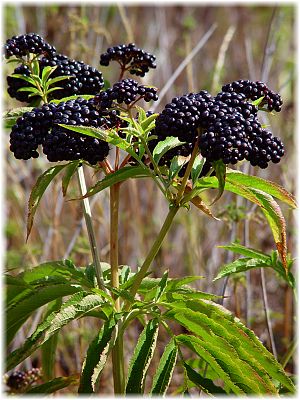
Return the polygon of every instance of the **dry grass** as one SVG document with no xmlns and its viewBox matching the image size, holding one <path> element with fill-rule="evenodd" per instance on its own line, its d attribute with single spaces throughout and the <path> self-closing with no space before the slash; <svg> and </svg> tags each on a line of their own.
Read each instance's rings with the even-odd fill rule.
<svg viewBox="0 0 300 400">
<path fill-rule="evenodd" d="M 192 90 L 208 89 L 214 95 L 223 84 L 238 79 L 264 79 L 273 90 L 281 92 L 285 105 L 279 115 L 265 117 L 265 121 L 276 136 L 280 136 L 285 144 L 287 155 L 282 163 L 264 170 L 252 169 L 256 175 L 278 182 L 291 192 L 295 191 L 294 87 L 295 77 L 294 8 L 290 6 L 271 7 L 267 6 L 168 6 L 60 6 L 50 4 L 46 7 L 28 6 L 5 6 L 5 36 L 34 31 L 40 33 L 62 53 L 98 67 L 99 55 L 112 45 L 134 40 L 135 44 L 157 55 L 157 69 L 150 72 L 143 82 L 163 89 L 184 58 L 189 55 L 213 24 L 218 25 L 207 42 L 181 72 L 160 100 L 158 111 L 175 95 L 180 95 Z M 82 218 L 79 202 L 67 202 L 60 196 L 60 181 L 47 191 L 41 203 L 29 242 L 25 244 L 26 203 L 32 186 L 39 175 L 50 164 L 43 158 L 25 162 L 16 160 L 7 152 L 6 176 L 7 180 L 6 200 L 7 268 L 18 272 L 42 261 L 63 258 L 68 250 L 70 256 L 79 267 L 91 262 L 86 232 L 78 227 Z M 226 252 L 216 247 L 236 239 L 244 240 L 244 220 L 233 221 L 228 210 L 228 203 L 233 210 L 247 205 L 235 196 L 225 195 L 213 208 L 213 213 L 221 218 L 221 222 L 210 219 L 193 207 L 189 211 L 181 210 L 153 266 L 153 274 L 161 277 L 161 271 L 168 268 L 172 277 L 194 274 L 205 277 L 197 284 L 200 289 L 220 294 L 223 282 L 212 282 L 220 266 L 229 259 Z M 128 181 L 121 189 L 120 250 L 119 263 L 135 266 L 140 265 L 156 234 L 167 211 L 167 204 L 153 183 L 146 180 Z M 269 343 L 263 310 L 259 271 L 252 271 L 250 278 L 242 276 L 229 281 L 224 305 L 233 311 L 244 321 L 248 314 L 248 323 L 268 347 Z M 268 297 L 278 355 L 282 357 L 293 337 L 293 308 L 291 290 L 276 277 L 272 271 L 266 271 Z M 71 327 L 64 328 L 60 337 L 57 356 L 57 375 L 79 372 L 87 344 L 96 333 L 98 322 L 91 320 L 74 322 Z M 109 233 L 108 229 L 109 201 L 107 192 L 102 192 L 93 201 L 94 223 L 102 261 L 109 261 Z M 245 216 L 248 220 L 249 245 L 269 253 L 275 247 L 268 227 L 258 211 L 246 207 Z M 287 222 L 289 252 L 294 253 L 294 224 L 292 212 L 283 207 Z M 39 315 L 17 336 L 13 346 L 17 346 L 39 321 Z M 102 379 L 101 393 L 112 393 L 109 367 Z M 112 82 L 118 78 L 118 68 L 102 68 L 105 78 Z M 127 334 L 131 349 L 136 342 L 139 328 L 133 328 Z M 67 196 L 71 198 L 78 193 L 75 179 Z M 24 365 L 40 364 L 38 353 Z M 8 109 L 18 104 L 6 95 L 5 101 Z M 87 171 L 89 184 L 100 178 Z M 174 380 L 179 386 L 182 372 L 178 368 Z M 5 73 L 11 72 L 12 66 L 4 66 Z M 247 293 L 251 295 L 251 304 L 247 300 Z M 162 335 L 160 339 L 163 345 L 165 339 Z M 129 348 L 126 357 L 130 357 Z"/>
</svg>

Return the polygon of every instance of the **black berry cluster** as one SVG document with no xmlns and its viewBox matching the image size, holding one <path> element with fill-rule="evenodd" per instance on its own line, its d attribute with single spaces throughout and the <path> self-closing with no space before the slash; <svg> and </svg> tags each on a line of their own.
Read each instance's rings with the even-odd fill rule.
<svg viewBox="0 0 300 400">
<path fill-rule="evenodd" d="M 245 95 L 245 99 L 246 98 L 253 101 L 263 97 L 265 98 L 262 101 L 261 106 L 266 105 L 269 111 L 281 112 L 282 101 L 281 96 L 277 93 L 268 88 L 264 82 L 258 81 L 254 82 L 249 80 L 238 80 L 231 83 L 227 84 L 222 87 L 222 91 L 225 92 Z"/>
<path fill-rule="evenodd" d="M 41 376 L 41 370 L 38 368 L 33 368 L 27 371 L 16 371 L 12 372 L 8 377 L 7 375 L 6 384 L 7 386 L 14 391 L 21 391 L 38 380 Z"/>
<path fill-rule="evenodd" d="M 48 100 L 54 99 L 59 99 L 70 96 L 87 94 L 94 95 L 98 93 L 104 85 L 102 73 L 95 68 L 80 61 L 73 60 L 62 54 L 56 54 L 52 58 L 42 57 L 39 61 L 40 71 L 41 75 L 43 70 L 46 66 L 57 67 L 51 75 L 51 79 L 60 76 L 68 76 L 71 78 L 58 82 L 58 86 L 62 88 L 53 92 L 48 95 Z M 31 102 L 27 92 L 17 91 L 22 87 L 28 87 L 31 85 L 24 80 L 11 76 L 7 77 L 8 88 L 7 90 L 10 96 L 22 102 Z M 30 76 L 29 66 L 21 65 L 14 69 L 14 74 L 21 74 L 25 76 Z"/>
<path fill-rule="evenodd" d="M 62 54 L 57 54 L 50 59 L 45 57 L 40 60 L 40 66 L 41 70 L 47 66 L 57 67 L 50 77 L 63 76 L 72 76 L 70 79 L 59 82 L 59 86 L 63 88 L 63 89 L 54 92 L 53 96 L 57 99 L 74 95 L 90 94 L 93 95 L 98 93 L 103 88 L 104 84 L 102 73 L 95 68 L 81 61 L 73 60 Z"/>
<path fill-rule="evenodd" d="M 26 34 L 14 36 L 6 41 L 4 48 L 5 57 L 9 58 L 12 56 L 21 57 L 25 56 L 30 53 L 37 54 L 44 54 L 51 58 L 56 52 L 56 49 L 48 43 L 39 35 L 35 33 Z"/>
<path fill-rule="evenodd" d="M 15 158 L 27 160 L 31 158 L 36 158 L 40 155 L 37 150 L 39 145 L 43 144 L 45 138 L 52 125 L 54 113 L 56 106 L 53 104 L 46 104 L 39 108 L 33 108 L 33 110 L 29 112 L 25 112 L 22 117 L 18 118 L 17 122 L 12 128 L 10 136 L 10 149 L 14 154 Z"/>
<path fill-rule="evenodd" d="M 53 162 L 67 160 L 73 160 L 82 159 L 94 164 L 105 159 L 109 151 L 109 147 L 107 143 L 92 137 L 73 132 L 58 125 L 61 124 L 91 126 L 107 129 L 114 126 L 118 123 L 118 115 L 114 112 L 103 114 L 96 110 L 92 100 L 86 100 L 78 97 L 76 100 L 70 100 L 66 102 L 62 102 L 57 105 L 51 103 L 45 104 L 40 108 L 35 108 L 18 119 L 12 130 L 10 137 L 10 149 L 14 154 L 16 158 L 21 159 L 37 158 L 39 154 L 37 150 L 39 145 L 42 145 L 43 151 L 47 156 L 48 160 Z"/>
<path fill-rule="evenodd" d="M 113 103 L 115 102 L 119 104 L 124 103 L 128 105 L 133 102 L 143 98 L 147 102 L 152 101 L 150 100 L 156 101 L 158 100 L 157 89 L 153 87 L 148 87 L 143 85 L 139 85 L 139 83 L 132 79 L 124 79 L 114 84 L 113 87 L 101 92 L 95 98 L 95 103 L 102 109 L 108 109 L 113 107 Z"/>
<path fill-rule="evenodd" d="M 48 160 L 54 162 L 66 160 L 73 160 L 82 159 L 94 164 L 105 159 L 109 151 L 109 147 L 107 143 L 95 138 L 73 132 L 58 125 L 58 124 L 77 125 L 98 127 L 109 124 L 107 119 L 101 116 L 97 110 L 93 106 L 91 101 L 78 98 L 78 99 L 60 103 L 56 108 L 53 119 L 53 125 L 51 133 L 46 136 L 43 145 L 43 151 L 47 156 Z"/>
<path fill-rule="evenodd" d="M 100 65 L 107 66 L 109 65 L 111 61 L 117 61 L 121 66 L 123 70 L 128 70 L 132 74 L 143 77 L 149 70 L 151 68 L 156 68 L 155 60 L 156 58 L 155 56 L 147 52 L 142 49 L 137 48 L 133 42 L 127 45 L 123 44 L 116 46 L 108 48 L 107 51 L 100 56 Z"/>
<path fill-rule="evenodd" d="M 279 102 L 280 96 L 268 89 L 266 85 L 259 82 L 239 81 L 239 90 L 235 91 L 236 82 L 223 87 L 223 91 L 214 97 L 204 91 L 197 93 L 192 93 L 179 97 L 174 98 L 171 103 L 167 104 L 156 120 L 156 127 L 153 133 L 158 136 L 157 140 L 150 142 L 150 146 L 154 148 L 158 141 L 164 140 L 168 136 L 175 136 L 186 143 L 166 153 L 160 162 L 169 165 L 174 155 L 189 155 L 194 146 L 200 130 L 199 147 L 201 154 L 209 164 L 220 159 L 226 164 L 235 164 L 239 161 L 248 160 L 254 166 L 266 168 L 270 161 L 278 163 L 284 154 L 284 148 L 282 142 L 277 138 L 272 136 L 271 132 L 264 130 L 257 118 L 258 108 L 249 101 L 262 96 L 260 91 L 254 91 L 255 87 L 264 88 L 265 100 L 269 110 L 279 110 Z"/>
</svg>

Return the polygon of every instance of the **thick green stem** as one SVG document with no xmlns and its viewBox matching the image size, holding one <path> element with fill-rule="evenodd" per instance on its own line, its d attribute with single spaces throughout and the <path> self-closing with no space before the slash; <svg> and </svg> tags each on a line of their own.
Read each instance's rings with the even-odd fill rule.
<svg viewBox="0 0 300 400">
<path fill-rule="evenodd" d="M 120 185 L 116 184 L 110 187 L 110 253 L 111 275 L 111 286 L 115 288 L 119 288 L 118 254 L 118 231 L 119 209 L 119 193 Z M 125 389 L 124 357 L 123 352 L 123 343 L 122 336 L 118 335 L 114 346 L 112 350 L 113 380 L 114 378 L 114 394 L 123 394 Z M 121 308 L 120 303 L 120 298 L 115 298 L 115 306 L 116 312 L 119 312 Z"/>
<path fill-rule="evenodd" d="M 82 201 L 83 211 L 87 229 L 89 240 L 93 261 L 95 267 L 96 275 L 97 282 L 100 289 L 105 290 L 103 279 L 102 271 L 96 243 L 95 235 L 92 222 L 92 218 L 90 206 L 88 198 L 84 198 Z M 82 197 L 86 194 L 87 190 L 86 185 L 83 168 L 83 166 L 80 166 L 77 171 L 78 176 L 78 180 L 81 193 Z"/>
<path fill-rule="evenodd" d="M 172 206 L 169 211 L 169 212 L 159 233 L 148 255 L 140 269 L 136 274 L 136 278 L 130 290 L 130 294 L 134 297 L 137 291 L 151 264 L 161 247 L 164 239 L 166 235 L 169 230 L 175 216 L 180 207 L 178 206 Z M 128 309 L 129 304 L 127 304 L 125 308 Z"/>
</svg>

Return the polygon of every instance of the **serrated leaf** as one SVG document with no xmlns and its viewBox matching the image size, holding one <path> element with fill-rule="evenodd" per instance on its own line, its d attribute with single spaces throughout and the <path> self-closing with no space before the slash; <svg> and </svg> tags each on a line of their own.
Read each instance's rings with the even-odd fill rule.
<svg viewBox="0 0 300 400">
<path fill-rule="evenodd" d="M 132 149 L 132 145 L 124 139 L 120 137 L 112 130 L 106 130 L 98 128 L 82 126 L 75 126 L 71 125 L 59 124 L 61 126 L 66 129 L 102 140 L 114 145 L 125 151 L 133 157 L 134 159 L 139 160 L 139 158 L 136 153 Z"/>
<path fill-rule="evenodd" d="M 61 81 L 70 79 L 71 78 L 75 78 L 75 76 L 71 75 L 67 75 L 69 76 L 60 76 L 53 78 L 48 79 L 46 83 L 45 82 L 44 86 L 47 90 L 49 87 L 50 86 L 56 83 Z"/>
<path fill-rule="evenodd" d="M 31 77 L 25 75 L 19 74 L 12 74 L 11 77 L 18 79 L 24 80 L 25 81 L 29 83 L 34 86 L 36 86 L 36 81 Z"/>
<path fill-rule="evenodd" d="M 96 96 L 92 95 L 71 95 L 73 96 L 69 96 L 59 99 L 54 99 L 50 100 L 50 103 L 58 104 L 62 102 L 67 102 L 65 101 L 76 99 L 80 97 L 80 98 L 84 98 L 84 99 L 88 100 Z"/>
<path fill-rule="evenodd" d="M 169 180 L 171 181 L 178 173 L 182 168 L 184 164 L 186 164 L 188 160 L 187 159 L 186 157 L 180 156 L 174 156 L 172 160 L 170 165 L 169 172 Z"/>
<path fill-rule="evenodd" d="M 88 348 L 86 357 L 83 364 L 78 393 L 95 393 L 95 386 L 105 365 L 111 347 L 114 343 L 115 337 L 113 337 L 113 333 L 117 322 L 113 319 L 108 320 L 110 321 L 105 322 L 100 331 L 91 343 Z"/>
<path fill-rule="evenodd" d="M 140 336 L 136 345 L 134 353 L 131 359 L 128 374 L 128 378 L 126 388 L 126 394 L 139 394 L 143 393 L 146 374 L 151 360 L 153 356 L 154 351 L 158 334 L 159 326 L 157 319 L 152 319 L 147 325 L 144 329 Z"/>
<path fill-rule="evenodd" d="M 56 175 L 64 169 L 68 164 L 64 164 L 62 165 L 57 165 L 52 167 L 47 170 L 41 175 L 39 177 L 37 181 L 33 187 L 31 192 L 28 205 L 27 228 L 27 236 L 26 241 L 30 234 L 32 227 L 34 218 L 37 208 L 44 193 L 47 188 Z"/>
<path fill-rule="evenodd" d="M 39 76 L 40 74 L 40 69 L 39 60 L 36 58 L 34 58 L 32 62 L 32 65 L 33 75 Z"/>
<path fill-rule="evenodd" d="M 259 200 L 261 204 L 261 209 L 269 223 L 270 227 L 272 231 L 276 246 L 281 258 L 284 268 L 288 274 L 287 259 L 287 255 L 286 232 L 286 225 L 284 217 L 281 210 L 279 206 L 271 196 L 257 189 L 251 188 L 252 192 L 254 192 L 256 196 Z"/>
<path fill-rule="evenodd" d="M 276 183 L 256 176 L 248 175 L 236 170 L 227 169 L 226 181 L 235 184 L 239 184 L 245 187 L 261 190 L 266 193 L 280 200 L 293 208 L 297 208 L 295 197 L 284 188 Z"/>
<path fill-rule="evenodd" d="M 94 195 L 99 192 L 117 183 L 121 182 L 130 178 L 143 178 L 147 177 L 151 175 L 147 168 L 139 166 L 126 166 L 112 173 L 107 175 L 100 181 L 96 183 L 93 187 L 89 188 L 87 192 L 84 197 L 85 198 Z"/>
<path fill-rule="evenodd" d="M 168 271 L 165 271 L 158 285 L 154 299 L 154 301 L 158 302 L 160 298 L 165 291 L 167 286 L 168 275 Z"/>
<path fill-rule="evenodd" d="M 157 114 L 153 114 L 148 117 L 147 117 L 141 122 L 140 123 L 141 126 L 144 132 L 148 130 L 150 125 L 154 125 L 153 124 L 159 114 L 155 113 Z"/>
<path fill-rule="evenodd" d="M 77 385 L 78 383 L 78 375 L 70 375 L 72 376 L 64 377 L 58 377 L 52 380 L 42 384 L 33 386 L 28 390 L 26 391 L 26 395 L 29 394 L 48 394 L 53 393 L 57 391 L 72 385 Z"/>
<path fill-rule="evenodd" d="M 16 91 L 21 92 L 31 92 L 37 94 L 41 94 L 40 90 L 34 87 L 23 87 L 19 89 Z"/>
<path fill-rule="evenodd" d="M 68 165 L 65 170 L 65 173 L 62 179 L 62 190 L 63 196 L 66 196 L 68 187 L 71 179 L 74 174 L 78 168 L 79 164 L 80 164 L 80 160 L 75 160 Z"/>
<path fill-rule="evenodd" d="M 59 90 L 63 89 L 63 87 L 56 87 L 49 89 L 46 91 L 46 95 L 48 95 L 48 94 L 53 92 Z"/>
<path fill-rule="evenodd" d="M 188 379 L 201 389 L 208 394 L 226 394 L 226 391 L 220 387 L 215 385 L 211 379 L 205 378 L 203 377 L 186 363 L 185 362 L 183 363 Z"/>
<path fill-rule="evenodd" d="M 27 270 L 23 273 L 16 276 L 6 276 L 6 339 L 9 344 L 20 327 L 30 316 L 36 310 L 40 307 L 56 299 L 81 291 L 83 287 L 87 287 L 91 286 L 88 280 L 86 280 L 83 273 L 73 268 L 68 267 L 63 261 L 44 263 L 34 268 L 30 271 Z"/>
<path fill-rule="evenodd" d="M 235 375 L 231 378 L 232 382 L 227 381 L 228 379 L 224 376 L 227 384 L 245 382 L 249 379 L 255 380 L 261 389 L 256 393 L 262 393 L 277 392 L 272 380 L 277 380 L 292 392 L 295 390 L 293 384 L 286 374 L 281 366 L 262 344 L 252 331 L 243 325 L 238 319 L 233 317 L 226 309 L 210 302 L 200 300 L 194 301 L 187 300 L 175 305 L 171 311 L 166 314 L 184 326 L 191 332 L 194 332 L 198 337 L 189 336 L 186 340 L 198 343 L 202 350 L 197 353 L 203 357 L 218 374 L 223 379 L 220 374 L 226 372 L 230 377 L 233 371 Z M 227 370 L 230 364 L 230 360 L 234 360 L 234 365 L 231 369 Z M 227 354 L 229 360 L 225 359 L 222 362 L 222 357 Z M 218 349 L 222 349 L 222 353 L 219 353 Z M 209 354 L 212 352 L 213 360 Z M 218 370 L 220 366 L 223 371 Z"/>
<path fill-rule="evenodd" d="M 136 106 L 136 107 L 138 111 L 138 123 L 140 124 L 147 118 L 145 110 L 141 107 L 140 106 Z"/>
<path fill-rule="evenodd" d="M 168 137 L 164 140 L 159 142 L 155 147 L 153 151 L 153 157 L 156 163 L 159 163 L 159 161 L 163 155 L 167 153 L 169 150 L 174 148 L 185 143 L 186 142 L 182 142 L 176 137 L 171 137 L 173 136 L 169 137 Z"/>
<path fill-rule="evenodd" d="M 201 172 L 203 168 L 203 166 L 205 162 L 205 158 L 201 157 L 200 153 L 199 155 L 197 155 L 194 161 L 191 171 L 191 177 L 193 185 L 195 184 L 198 179 Z"/>
<path fill-rule="evenodd" d="M 217 276 L 212 280 L 215 281 L 222 278 L 226 276 L 229 276 L 236 273 L 244 272 L 251 269 L 265 267 L 271 267 L 271 263 L 269 259 L 269 263 L 260 259 L 254 258 L 250 258 L 246 257 L 248 258 L 241 258 L 236 260 L 232 262 L 221 266 Z"/>
<path fill-rule="evenodd" d="M 270 256 L 255 249 L 250 248 L 234 242 L 229 245 L 217 246 L 220 248 L 222 248 L 232 252 L 240 254 L 247 257 L 257 258 L 263 260 L 261 261 L 266 261 L 270 259 Z"/>
<path fill-rule="evenodd" d="M 251 104 L 255 106 L 259 106 L 263 100 L 264 100 L 265 96 L 261 96 L 261 97 L 253 101 L 251 101 Z"/>
<path fill-rule="evenodd" d="M 41 359 L 43 375 L 43 380 L 49 381 L 55 378 L 55 372 L 56 354 L 58 339 L 58 333 L 56 333 L 44 343 L 41 347 Z M 45 318 L 53 312 L 57 311 L 61 308 L 62 302 L 62 298 L 59 298 L 48 304 L 46 312 L 43 318 Z"/>
<path fill-rule="evenodd" d="M 89 312 L 99 308 L 105 304 L 104 300 L 99 295 L 91 294 L 82 291 L 77 293 L 64 303 L 59 311 L 51 314 L 41 323 L 30 337 L 25 341 L 23 345 L 8 355 L 6 365 L 7 371 L 13 368 L 33 353 L 38 348 L 63 327 L 70 322 L 83 316 Z"/>
<path fill-rule="evenodd" d="M 47 66 L 43 68 L 42 73 L 42 78 L 41 76 L 42 83 L 43 88 L 45 84 L 49 77 L 57 68 L 57 66 L 52 66 L 54 67 L 48 66 Z"/>
<path fill-rule="evenodd" d="M 165 395 L 170 383 L 177 359 L 178 349 L 176 344 L 173 338 L 168 344 L 165 349 L 162 355 L 155 373 L 153 379 L 152 387 L 150 393 L 152 395 Z"/>
<path fill-rule="evenodd" d="M 218 161 L 213 162 L 213 166 L 215 170 L 216 174 L 216 177 L 218 181 L 218 193 L 214 200 L 212 201 L 211 205 L 215 203 L 216 203 L 216 201 L 220 199 L 223 193 L 225 188 L 226 170 L 226 166 L 223 162 L 223 161 L 220 160 Z"/>
</svg>

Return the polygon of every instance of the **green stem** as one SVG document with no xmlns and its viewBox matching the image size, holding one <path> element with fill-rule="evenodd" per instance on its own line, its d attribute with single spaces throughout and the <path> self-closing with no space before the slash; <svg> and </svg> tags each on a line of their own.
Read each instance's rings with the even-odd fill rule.
<svg viewBox="0 0 300 400">
<path fill-rule="evenodd" d="M 87 229 L 89 240 L 93 261 L 95 267 L 98 286 L 103 290 L 106 290 L 104 286 L 102 271 L 96 243 L 95 235 L 92 223 L 92 218 L 90 206 L 88 198 L 84 198 L 82 201 L 83 211 Z M 84 174 L 83 166 L 80 166 L 77 170 L 78 180 L 81 193 L 82 197 L 86 194 L 87 190 L 86 185 Z"/>
<path fill-rule="evenodd" d="M 118 252 L 118 231 L 119 209 L 119 197 L 120 185 L 116 184 L 110 187 L 110 253 L 111 275 L 111 286 L 115 288 L 119 288 Z M 125 389 L 124 355 L 123 354 L 123 344 L 122 335 L 118 335 L 114 346 L 112 350 L 113 380 L 114 378 L 114 394 L 123 394 Z M 115 298 L 115 308 L 116 312 L 120 312 L 121 307 L 120 304 L 120 298 Z M 113 293 L 111 297 L 115 297 Z"/>
<path fill-rule="evenodd" d="M 161 247 L 164 239 L 166 235 L 169 230 L 175 216 L 180 207 L 178 206 L 172 206 L 169 211 L 162 227 L 148 255 L 140 269 L 137 273 L 133 284 L 130 291 L 131 296 L 134 297 L 137 292 L 139 287 L 149 268 L 151 264 Z M 125 309 L 129 308 L 130 304 L 126 303 Z"/>
</svg>

